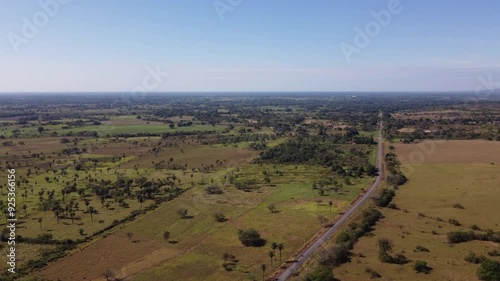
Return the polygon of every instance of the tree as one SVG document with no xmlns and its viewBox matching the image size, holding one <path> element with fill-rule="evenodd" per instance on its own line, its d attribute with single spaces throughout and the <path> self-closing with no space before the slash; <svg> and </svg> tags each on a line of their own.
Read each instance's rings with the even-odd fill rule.
<svg viewBox="0 0 500 281">
<path fill-rule="evenodd" d="M 273 202 L 272 204 L 268 205 L 268 207 L 267 207 L 270 212 L 273 213 L 277 213 L 278 211 L 276 206 Z"/>
<path fill-rule="evenodd" d="M 91 218 L 91 222 L 93 219 L 93 214 L 97 212 L 93 206 L 89 206 L 88 209 L 88 213 L 89 211 Z"/>
<path fill-rule="evenodd" d="M 133 233 L 129 232 L 126 234 L 130 242 L 131 238 L 132 240 L 133 234 Z"/>
<path fill-rule="evenodd" d="M 216 222 L 225 222 L 227 219 L 223 213 L 219 212 L 215 213 L 214 212 L 213 216 Z"/>
<path fill-rule="evenodd" d="M 140 194 L 137 198 L 137 199 L 140 204 L 140 209 L 142 209 L 142 205 L 144 201 L 144 197 L 141 195 Z"/>
<path fill-rule="evenodd" d="M 263 273 L 263 279 L 262 277 L 263 281 L 265 280 L 265 272 L 267 268 L 268 267 L 264 264 L 261 264 L 261 269 Z"/>
<path fill-rule="evenodd" d="M 182 219 L 184 219 L 188 217 L 188 210 L 183 208 L 182 208 L 178 210 L 177 213 L 180 217 Z"/>
<path fill-rule="evenodd" d="M 279 251 L 280 262 L 281 262 L 282 256 L 282 250 L 284 250 L 284 245 L 283 243 L 279 243 L 277 246 L 277 248 Z"/>
<path fill-rule="evenodd" d="M 348 248 L 346 244 L 338 245 L 338 244 L 322 251 L 318 254 L 320 264 L 324 265 L 325 266 L 338 266 L 347 262 L 350 260 L 350 253 Z"/>
<path fill-rule="evenodd" d="M 164 231 L 163 236 L 164 239 L 167 243 L 170 238 L 170 232 L 168 231 Z"/>
<path fill-rule="evenodd" d="M 278 247 L 278 243 L 276 242 L 272 242 L 271 244 L 271 248 L 274 252 Z"/>
<path fill-rule="evenodd" d="M 331 269 L 329 267 L 325 266 L 319 266 L 305 278 L 305 281 L 334 281 L 335 279 Z"/>
<path fill-rule="evenodd" d="M 38 217 L 39 226 L 40 224 L 40 229 L 43 230 L 42 225 L 43 218 L 41 216 L 39 219 Z"/>
<path fill-rule="evenodd" d="M 486 260 L 481 263 L 481 264 L 479 268 L 478 267 L 477 275 L 480 280 L 489 281 L 499 281 L 500 279 L 500 262 L 491 260 Z"/>
<path fill-rule="evenodd" d="M 269 251 L 268 256 L 270 257 L 271 263 L 271 267 L 273 264 L 273 259 L 275 255 L 275 252 L 273 251 Z"/>
<path fill-rule="evenodd" d="M 25 204 L 23 204 L 22 208 L 24 211 L 26 218 L 27 216 L 27 205 Z"/>
<path fill-rule="evenodd" d="M 393 258 L 389 255 L 390 251 L 391 253 L 393 248 L 393 242 L 386 238 L 382 238 L 378 240 L 379 252 L 379 257 L 380 261 L 388 263 L 392 263 L 393 262 Z"/>
<path fill-rule="evenodd" d="M 238 237 L 242 244 L 246 246 L 259 247 L 265 245 L 265 240 L 261 238 L 259 232 L 253 229 L 248 229 L 250 230 L 238 230 Z"/>
</svg>

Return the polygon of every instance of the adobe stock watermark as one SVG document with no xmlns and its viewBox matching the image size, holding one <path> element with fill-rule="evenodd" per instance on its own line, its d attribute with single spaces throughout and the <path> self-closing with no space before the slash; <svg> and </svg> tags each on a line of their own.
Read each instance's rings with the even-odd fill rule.
<svg viewBox="0 0 500 281">
<path fill-rule="evenodd" d="M 499 93 L 500 91 L 500 81 L 494 81 L 492 72 L 486 76 L 479 76 L 477 79 L 478 84 L 476 86 L 474 92 L 474 97 L 467 98 L 465 101 L 465 107 L 469 107 L 469 110 L 473 110 L 478 109 L 479 103 L 482 100 L 487 100 L 490 96 L 496 92 Z"/>
<path fill-rule="evenodd" d="M 213 7 L 219 18 L 222 22 L 224 19 L 224 15 L 225 13 L 234 11 L 234 9 L 240 5 L 241 5 L 244 0 L 214 0 L 212 3 Z"/>
<path fill-rule="evenodd" d="M 8 32 L 6 36 L 14 52 L 17 54 L 20 52 L 20 46 L 26 44 L 27 44 L 39 34 L 40 30 L 47 26 L 52 19 L 60 13 L 61 7 L 65 5 L 72 0 L 40 0 L 38 3 L 40 9 L 36 12 L 29 18 L 24 16 L 21 20 L 23 24 L 19 33 L 13 32 Z"/>
<path fill-rule="evenodd" d="M 386 9 L 381 10 L 377 12 L 372 10 L 370 13 L 374 19 L 365 24 L 364 28 L 362 29 L 356 26 L 354 29 L 355 33 L 352 44 L 344 42 L 340 43 L 339 46 L 346 60 L 349 65 L 352 61 L 352 56 L 356 54 L 360 54 L 362 50 L 369 46 L 372 41 L 372 39 L 376 37 L 381 33 L 382 29 L 387 27 L 391 22 L 394 16 L 399 14 L 403 11 L 403 7 L 400 0 L 390 0 L 387 5 Z"/>
<path fill-rule="evenodd" d="M 160 85 L 164 83 L 165 79 L 169 76 L 169 72 L 165 72 L 161 70 L 161 66 L 158 64 L 154 66 L 147 66 L 144 71 L 146 72 L 141 81 L 141 84 L 135 86 L 127 93 L 122 94 L 119 100 L 113 103 L 111 107 L 116 107 L 123 106 L 123 104 L 127 105 L 127 110 L 130 111 L 129 107 L 133 102 L 137 102 L 142 101 L 146 97 L 147 93 L 158 89 Z M 115 128 L 112 122 L 110 124 L 103 126 L 99 126 L 99 131 L 101 136 L 107 134 L 109 135 Z"/>
</svg>

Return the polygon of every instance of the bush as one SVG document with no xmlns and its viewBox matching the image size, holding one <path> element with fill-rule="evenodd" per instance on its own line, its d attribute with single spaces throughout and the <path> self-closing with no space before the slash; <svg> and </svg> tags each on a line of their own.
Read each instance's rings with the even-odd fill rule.
<svg viewBox="0 0 500 281">
<path fill-rule="evenodd" d="M 489 281 L 500 281 L 500 262 L 490 260 L 486 260 L 481 263 L 481 264 L 477 272 L 478 277 L 480 280 Z"/>
<path fill-rule="evenodd" d="M 427 274 L 431 272 L 432 270 L 432 268 L 428 266 L 427 262 L 419 260 L 415 261 L 413 268 L 418 273 L 423 273 Z"/>
<path fill-rule="evenodd" d="M 387 207 L 390 203 L 395 195 L 395 191 L 391 189 L 383 188 L 385 189 L 382 189 L 380 196 L 376 198 L 374 198 L 376 205 L 380 207 Z"/>
<path fill-rule="evenodd" d="M 213 216 L 216 222 L 223 222 L 227 221 L 227 219 L 223 213 L 219 212 L 215 213 L 214 212 Z"/>
<path fill-rule="evenodd" d="M 418 245 L 417 244 L 416 249 L 417 251 L 424 252 L 429 252 L 429 249 L 425 247 Z"/>
<path fill-rule="evenodd" d="M 492 257 L 496 256 L 500 256 L 500 251 L 499 251 L 495 249 L 496 250 L 493 250 L 489 252 L 488 253 L 489 256 L 494 256 Z"/>
<path fill-rule="evenodd" d="M 447 236 L 449 243 L 459 243 L 471 241 L 475 239 L 477 237 L 476 236 L 473 231 L 467 232 L 460 231 L 456 231 L 454 232 L 449 232 L 447 235 Z"/>
<path fill-rule="evenodd" d="M 205 192 L 210 195 L 218 194 L 222 194 L 223 192 L 219 187 L 219 186 L 213 184 L 211 185 L 210 185 L 205 188 Z"/>
<path fill-rule="evenodd" d="M 409 262 L 408 258 L 404 255 L 402 253 L 398 253 L 398 255 L 397 253 L 393 259 L 393 263 L 398 264 L 405 264 Z"/>
<path fill-rule="evenodd" d="M 464 258 L 465 261 L 472 263 L 477 264 L 481 263 L 487 259 L 483 256 L 476 256 L 475 253 L 470 252 L 469 255 Z"/>
<path fill-rule="evenodd" d="M 457 226 L 461 226 L 461 225 L 457 220 L 453 219 L 449 219 L 448 222 L 453 225 Z"/>
<path fill-rule="evenodd" d="M 350 254 L 347 245 L 336 245 L 328 249 L 322 251 L 319 255 L 319 263 L 325 266 L 338 266 L 349 261 L 350 259 Z"/>
<path fill-rule="evenodd" d="M 366 272 L 370 274 L 370 279 L 374 279 L 383 277 L 379 274 L 379 273 L 372 269 L 368 267 L 365 269 L 365 273 Z"/>
<path fill-rule="evenodd" d="M 305 281 L 334 281 L 335 279 L 331 269 L 325 266 L 319 266 L 311 273 L 305 278 Z"/>
<path fill-rule="evenodd" d="M 480 227 L 474 224 L 469 227 L 473 230 L 480 231 L 481 231 Z"/>
<path fill-rule="evenodd" d="M 248 229 L 250 230 L 238 230 L 238 234 L 239 238 L 243 245 L 248 246 L 257 247 L 264 246 L 266 241 L 262 239 L 258 231 L 257 231 L 253 229 Z"/>
<path fill-rule="evenodd" d="M 459 209 L 464 209 L 463 205 L 459 204 L 460 203 L 456 203 L 451 207 Z"/>
</svg>

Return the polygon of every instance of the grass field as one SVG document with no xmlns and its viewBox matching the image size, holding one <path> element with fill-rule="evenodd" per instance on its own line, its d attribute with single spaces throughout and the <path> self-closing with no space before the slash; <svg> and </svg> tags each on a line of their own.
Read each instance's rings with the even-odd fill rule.
<svg viewBox="0 0 500 281">
<path fill-rule="evenodd" d="M 351 201 L 371 179 L 358 179 L 350 186 L 346 186 L 337 193 L 332 192 L 323 196 L 311 188 L 312 181 L 330 174 L 329 170 L 321 167 L 284 165 L 258 165 L 250 164 L 239 168 L 240 172 L 232 171 L 237 174 L 239 179 L 254 177 L 265 171 L 280 170 L 284 176 L 271 175 L 271 185 L 261 184 L 259 190 L 252 192 L 239 191 L 230 186 L 224 187 L 224 193 L 220 195 L 207 195 L 201 187 L 194 187 L 180 198 L 162 205 L 158 209 L 139 218 L 113 234 L 62 260 L 42 271 L 43 275 L 64 280 L 78 280 L 98 278 L 107 268 L 111 268 L 120 277 L 132 276 L 131 280 L 151 280 L 161 278 L 161 280 L 246 280 L 261 277 L 260 264 L 266 262 L 269 266 L 268 275 L 280 264 L 278 256 L 272 268 L 268 257 L 269 245 L 273 241 L 285 243 L 282 262 L 288 258 L 321 228 L 316 216 L 320 214 L 332 219 Z M 140 257 L 136 257 L 132 260 L 120 258 L 111 258 L 105 267 L 97 261 L 90 261 L 86 268 L 93 269 L 88 271 L 78 270 L 82 261 L 105 250 L 108 256 L 120 255 L 129 244 L 134 244 L 135 253 L 142 253 Z M 244 247 L 237 237 L 237 229 L 256 228 L 268 242 L 264 247 Z M 225 252 L 235 255 L 240 260 L 235 271 L 227 273 L 222 266 L 222 257 Z M 223 212 L 229 220 L 223 223 L 215 222 L 211 215 L 215 212 Z M 187 208 L 192 218 L 181 220 L 175 212 L 180 208 Z M 166 243 L 161 236 L 166 229 L 171 233 L 171 240 L 175 240 L 176 244 Z M 126 233 L 133 233 L 141 242 L 133 243 L 126 239 Z M 214 174 L 215 182 L 222 182 L 224 172 Z M 277 205 L 278 213 L 271 213 L 267 207 L 273 203 Z M 154 252 L 149 249 L 150 243 L 158 245 Z M 327 202 L 333 200 L 334 204 L 331 212 Z M 76 268 L 63 273 L 63 269 Z M 102 243 L 107 245 L 104 249 Z"/>
<path fill-rule="evenodd" d="M 340 280 L 363 280 L 371 278 L 365 270 L 370 267 L 382 276 L 381 280 L 455 280 L 462 281 L 477 280 L 476 273 L 478 266 L 463 260 L 470 252 L 488 257 L 487 252 L 500 248 L 496 242 L 475 241 L 450 245 L 446 236 L 447 232 L 459 230 L 468 231 L 473 223 L 483 229 L 500 230 L 500 219 L 497 215 L 500 211 L 498 200 L 500 196 L 500 143 L 483 141 L 442 141 L 436 143 L 433 150 L 428 149 L 423 161 L 411 164 L 408 161 L 403 169 L 408 172 L 409 182 L 399 188 L 393 201 L 401 210 L 395 210 L 386 208 L 380 209 L 385 217 L 378 223 L 372 237 L 362 237 L 354 248 L 351 262 L 334 269 L 334 276 Z M 411 260 L 407 265 L 396 265 L 379 262 L 377 239 L 388 238 L 394 243 L 394 253 L 402 253 Z M 411 155 L 422 151 L 422 145 L 412 144 L 396 144 L 396 152 L 401 159 L 411 159 Z M 425 260 L 433 270 L 429 275 L 417 274 L 413 269 L 414 260 Z M 449 224 L 448 219 L 456 219 L 462 226 Z M 428 248 L 429 252 L 416 251 L 417 246 Z M 457 203 L 463 206 L 464 209 L 453 207 Z"/>
</svg>

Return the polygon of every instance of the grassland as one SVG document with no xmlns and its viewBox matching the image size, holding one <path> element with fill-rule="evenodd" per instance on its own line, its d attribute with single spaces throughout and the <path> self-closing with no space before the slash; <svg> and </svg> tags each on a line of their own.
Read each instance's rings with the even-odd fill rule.
<svg viewBox="0 0 500 281">
<path fill-rule="evenodd" d="M 116 249 L 106 246 L 106 253 L 112 257 L 131 242 L 125 239 L 127 233 L 132 233 L 142 241 L 146 241 L 143 248 L 134 250 L 144 253 L 141 257 L 133 260 L 113 259 L 104 266 L 97 261 L 91 263 L 92 271 L 73 271 L 62 274 L 62 268 L 78 268 L 78 263 L 87 256 L 99 253 L 103 242 L 93 244 L 49 267 L 41 273 L 46 276 L 62 278 L 66 280 L 79 280 L 84 277 L 88 278 L 97 278 L 107 269 L 111 268 L 119 276 L 133 276 L 132 280 L 151 280 L 162 276 L 163 280 L 235 280 L 253 278 L 258 278 L 261 274 L 259 264 L 269 262 L 267 255 L 271 241 L 282 242 L 287 246 L 283 253 L 282 262 L 288 258 L 321 228 L 316 217 L 321 213 L 332 220 L 366 185 L 370 179 L 360 179 L 336 193 L 332 193 L 321 196 L 311 188 L 311 183 L 315 178 L 328 176 L 329 170 L 321 167 L 282 165 L 273 166 L 249 164 L 239 168 L 240 172 L 235 172 L 239 178 L 251 177 L 264 171 L 280 170 L 284 176 L 275 175 L 271 176 L 271 184 L 261 186 L 257 192 L 234 191 L 234 187 L 226 186 L 222 195 L 207 195 L 200 186 L 190 190 L 177 200 L 164 204 L 156 210 L 143 216 L 107 237 L 102 241 L 121 239 L 123 243 L 110 242 Z M 257 228 L 269 244 L 262 248 L 243 247 L 237 237 L 237 229 Z M 234 272 L 224 271 L 222 257 L 225 252 L 236 255 L 239 260 L 237 268 Z M 186 208 L 193 217 L 187 220 L 179 220 L 176 211 L 180 208 Z M 214 212 L 223 212 L 229 220 L 223 223 L 216 223 L 212 217 Z M 176 244 L 166 243 L 161 236 L 165 230 L 169 231 Z M 278 213 L 271 213 L 267 207 L 273 203 L 277 205 Z M 155 251 L 148 250 L 151 242 L 159 246 Z M 216 182 L 222 182 L 224 173 L 219 173 Z M 334 204 L 331 212 L 327 202 L 333 200 Z M 275 266 L 270 268 L 270 272 L 280 264 L 277 257 Z"/>
<path fill-rule="evenodd" d="M 396 196 L 392 201 L 399 209 L 380 208 L 384 217 L 376 226 L 372 236 L 361 238 L 352 251 L 351 262 L 334 269 L 334 276 L 340 280 L 364 280 L 370 278 L 370 274 L 366 272 L 367 267 L 382 275 L 382 280 L 477 280 L 476 272 L 479 265 L 467 262 L 463 259 L 472 252 L 477 255 L 499 260 L 498 257 L 488 257 L 487 252 L 500 249 L 497 243 L 485 241 L 475 241 L 457 244 L 448 244 L 447 232 L 460 230 L 469 232 L 474 224 L 483 230 L 490 229 L 498 232 L 500 228 L 500 218 L 494 214 L 500 212 L 498 201 L 500 197 L 500 177 L 498 171 L 500 163 L 500 143 L 483 141 L 439 141 L 432 144 L 395 144 L 395 151 L 406 166 L 402 167 L 410 180 L 398 189 Z M 378 246 L 377 242 L 379 238 L 388 238 L 394 243 L 394 253 L 402 253 L 411 261 L 407 264 L 401 265 L 382 263 L 378 257 Z M 432 269 L 430 274 L 417 273 L 412 269 L 415 260 L 425 260 Z M 417 153 L 423 153 L 422 161 L 412 162 L 407 160 L 414 158 Z M 449 219 L 457 220 L 462 226 L 450 224 Z M 429 252 L 417 250 L 417 246 L 427 248 Z M 304 268 L 298 280 L 307 273 Z"/>
</svg>

